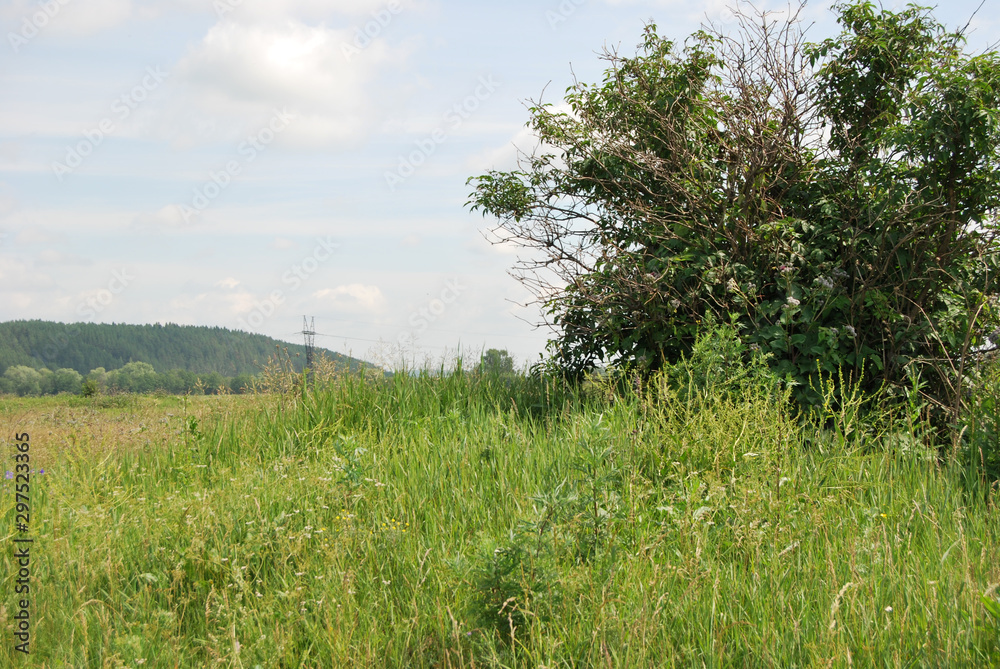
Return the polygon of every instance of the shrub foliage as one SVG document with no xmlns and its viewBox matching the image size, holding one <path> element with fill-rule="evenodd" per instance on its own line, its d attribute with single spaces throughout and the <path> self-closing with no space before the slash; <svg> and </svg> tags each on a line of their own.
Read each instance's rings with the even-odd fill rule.
<svg viewBox="0 0 1000 669">
<path fill-rule="evenodd" d="M 534 292 L 558 335 L 550 344 L 554 362 L 573 374 L 604 362 L 632 364 L 651 372 L 691 351 L 703 318 L 735 324 L 745 342 L 771 355 L 773 371 L 793 380 L 798 400 L 818 404 L 817 377 L 841 369 L 866 392 L 886 387 L 901 394 L 917 375 L 927 399 L 939 407 L 959 409 L 969 359 L 992 345 L 989 334 L 996 327 L 997 212 L 1000 195 L 1000 58 L 996 52 L 966 54 L 962 32 L 945 29 L 926 9 L 878 10 L 868 1 L 837 5 L 841 34 L 819 43 L 806 42 L 795 16 L 785 21 L 742 14 L 739 29 L 728 35 L 706 27 L 679 46 L 648 26 L 636 57 L 605 53 L 609 66 L 600 84 L 577 83 L 566 91 L 566 106 L 535 103 L 529 123 L 541 143 L 511 171 L 491 171 L 471 179 L 470 208 L 498 218 L 492 238 L 536 251 L 512 270 Z"/>
</svg>

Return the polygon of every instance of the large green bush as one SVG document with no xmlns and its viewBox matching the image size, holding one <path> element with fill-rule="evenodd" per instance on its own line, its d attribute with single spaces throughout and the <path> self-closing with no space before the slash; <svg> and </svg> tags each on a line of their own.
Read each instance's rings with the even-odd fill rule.
<svg viewBox="0 0 1000 669">
<path fill-rule="evenodd" d="M 927 401 L 956 415 L 973 354 L 996 324 L 996 215 L 1000 201 L 1000 60 L 996 52 L 968 55 L 962 34 L 945 29 L 923 7 L 879 11 L 869 2 L 837 5 L 842 34 L 818 44 L 806 43 L 794 18 L 785 24 L 762 17 L 744 17 L 736 34 L 697 32 L 680 48 L 650 25 L 636 57 L 607 54 L 610 65 L 600 85 L 577 84 L 567 91 L 568 109 L 540 103 L 533 107 L 529 124 L 541 141 L 538 151 L 523 157 L 519 169 L 476 176 L 470 206 L 500 219 L 494 237 L 538 252 L 514 270 L 536 292 L 547 319 L 560 333 L 550 346 L 555 362 L 576 374 L 602 362 L 626 363 L 652 372 L 690 352 L 705 317 L 736 324 L 747 343 L 769 354 L 774 371 L 793 380 L 798 401 L 820 404 L 819 377 L 831 378 L 839 368 L 866 393 L 884 388 L 903 396 L 909 379 L 918 374 Z"/>
</svg>

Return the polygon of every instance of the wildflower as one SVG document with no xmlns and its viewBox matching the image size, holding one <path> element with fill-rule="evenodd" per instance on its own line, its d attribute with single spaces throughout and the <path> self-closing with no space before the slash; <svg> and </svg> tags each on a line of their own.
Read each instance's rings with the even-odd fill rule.
<svg viewBox="0 0 1000 669">
<path fill-rule="evenodd" d="M 799 306 L 801 302 L 797 299 L 793 297 L 789 296 L 787 299 L 787 303 L 786 307 L 790 307 Z"/>
<path fill-rule="evenodd" d="M 790 272 L 794 270 L 794 267 L 786 265 L 781 265 L 778 270 L 782 273 L 786 273 Z"/>
<path fill-rule="evenodd" d="M 887 606 L 885 609 L 886 614 L 887 613 L 891 613 L 893 612 L 893 608 L 891 606 Z"/>
<path fill-rule="evenodd" d="M 832 289 L 834 286 L 833 280 L 827 277 L 819 277 L 814 280 L 822 287 L 828 290 Z"/>
<path fill-rule="evenodd" d="M 856 330 L 852 326 L 848 325 L 844 327 L 845 331 L 853 338 L 857 337 L 856 336 Z"/>
<path fill-rule="evenodd" d="M 7 479 L 11 479 L 14 477 L 14 473 L 10 471 L 7 471 L 6 473 L 6 477 Z"/>
</svg>

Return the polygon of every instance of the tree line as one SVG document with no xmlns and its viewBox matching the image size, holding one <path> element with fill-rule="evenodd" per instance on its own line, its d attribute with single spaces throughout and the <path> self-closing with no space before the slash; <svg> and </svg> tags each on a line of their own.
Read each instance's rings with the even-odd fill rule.
<svg viewBox="0 0 1000 669">
<path fill-rule="evenodd" d="M 13 394 L 21 396 L 54 395 L 64 393 L 87 395 L 127 393 L 151 393 L 159 391 L 174 394 L 209 394 L 244 393 L 250 389 L 253 378 L 251 374 L 241 374 L 229 377 L 213 372 L 201 374 L 181 369 L 174 369 L 158 374 L 151 364 L 143 362 L 130 362 L 118 369 L 106 370 L 103 366 L 93 369 L 85 375 L 71 368 L 60 368 L 53 370 L 46 368 L 37 369 L 24 365 L 14 365 L 7 368 L 0 380 L 0 394 Z"/>
<path fill-rule="evenodd" d="M 29 367 L 45 376 L 44 371 L 74 370 L 83 377 L 98 369 L 120 370 L 135 361 L 150 365 L 157 374 L 171 376 L 178 384 L 184 376 L 181 372 L 192 372 L 203 378 L 232 378 L 259 373 L 261 364 L 274 354 L 277 346 L 286 349 L 297 371 L 301 371 L 305 358 L 304 346 L 280 342 L 269 337 L 217 327 L 185 326 L 167 323 L 146 325 L 81 323 L 68 324 L 36 320 L 0 322 L 0 374 L 15 366 Z M 324 349 L 317 349 L 333 361 L 358 365 L 358 361 Z M 66 384 L 71 375 L 63 373 Z"/>
</svg>

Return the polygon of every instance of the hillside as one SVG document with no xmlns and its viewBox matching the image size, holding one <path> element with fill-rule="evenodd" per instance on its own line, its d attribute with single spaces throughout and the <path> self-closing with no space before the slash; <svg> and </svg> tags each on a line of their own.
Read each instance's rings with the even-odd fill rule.
<svg viewBox="0 0 1000 669">
<path fill-rule="evenodd" d="M 94 368 L 117 369 L 131 361 L 150 363 L 158 373 L 179 369 L 197 373 L 218 373 L 225 376 L 259 373 L 261 364 L 275 353 L 276 345 L 287 350 L 299 370 L 304 362 L 304 346 L 290 344 L 262 335 L 216 327 L 165 325 L 147 325 L 82 323 L 70 324 L 33 320 L 0 323 L 0 374 L 13 365 L 52 369 L 71 368 L 84 375 Z M 329 359 L 357 366 L 367 363 L 319 347 L 315 352 L 325 354 Z"/>
</svg>

